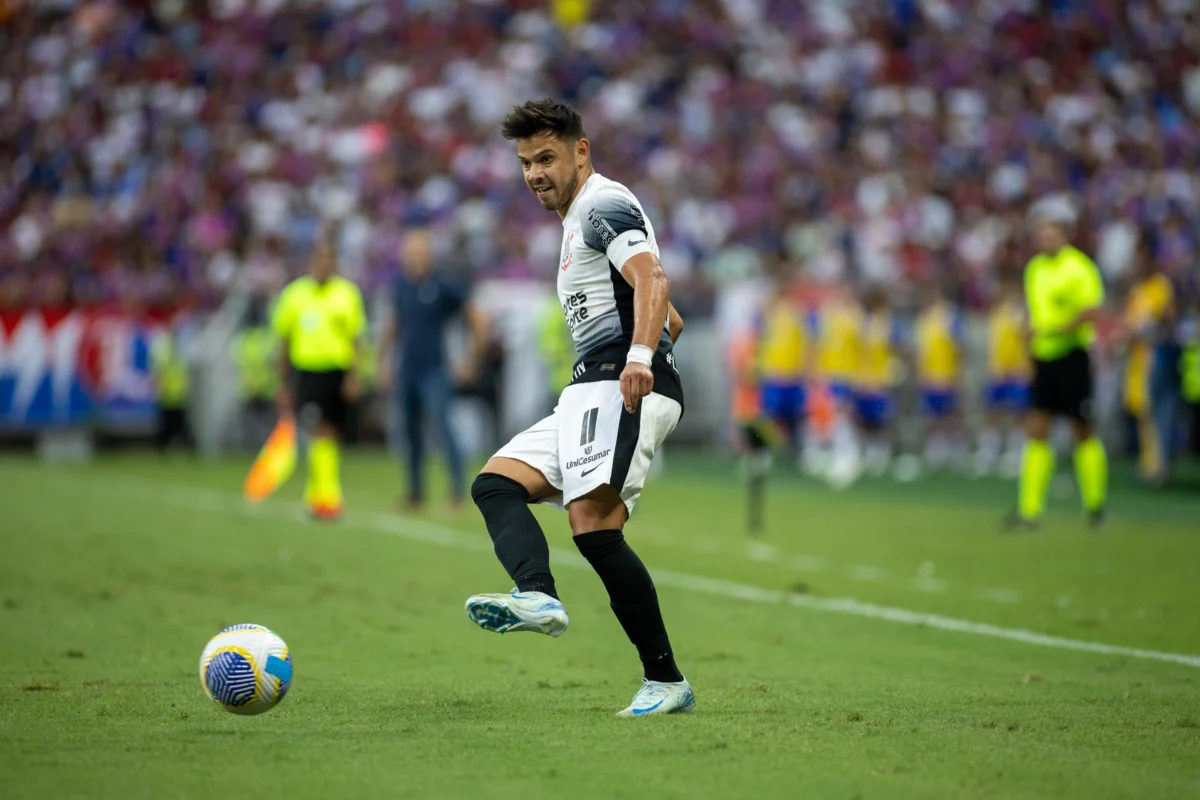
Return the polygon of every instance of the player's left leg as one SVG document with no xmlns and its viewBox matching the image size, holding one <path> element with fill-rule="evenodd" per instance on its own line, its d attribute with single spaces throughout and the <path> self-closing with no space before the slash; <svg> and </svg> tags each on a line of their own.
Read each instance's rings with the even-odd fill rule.
<svg viewBox="0 0 1200 800">
<path fill-rule="evenodd" d="M 1007 413 L 1011 406 L 1010 402 L 1011 384 L 997 379 L 989 384 L 983 396 L 984 414 L 983 425 L 977 436 L 974 464 L 974 475 L 983 476 L 993 473 L 1000 461 L 1002 454 Z"/>
<path fill-rule="evenodd" d="M 1107 498 L 1108 470 L 1107 457 L 1103 442 L 1095 435 L 1090 422 L 1090 410 L 1092 394 L 1092 376 L 1090 358 L 1085 350 L 1077 350 L 1064 359 L 1069 379 L 1066 383 L 1072 393 L 1067 399 L 1067 412 L 1071 419 L 1075 444 L 1074 459 L 1077 482 L 1079 486 L 1082 504 L 1089 525 L 1093 528 L 1101 528 L 1105 522 L 1105 506 Z"/>
<path fill-rule="evenodd" d="M 641 493 L 651 461 L 682 415 L 679 402 L 654 393 L 642 399 L 634 413 L 625 412 L 618 381 L 604 381 L 567 388 L 560 409 L 565 417 L 558 444 L 564 468 L 563 490 L 574 542 L 600 578 L 609 595 L 612 610 L 640 657 L 644 671 L 643 684 L 632 702 L 619 716 L 639 716 L 692 711 L 695 702 L 691 687 L 677 668 L 653 581 L 647 569 L 626 540 L 622 530 Z"/>
<path fill-rule="evenodd" d="M 309 445 L 309 469 L 305 497 L 306 502 L 313 516 L 320 519 L 334 519 L 340 514 L 343 504 L 343 496 L 340 481 L 340 458 L 337 429 L 329 423 L 323 421 L 312 427 L 312 435 Z"/>
<path fill-rule="evenodd" d="M 630 706 L 620 712 L 619 716 L 636 716 L 693 711 L 695 701 L 690 685 L 678 670 L 652 578 L 644 564 L 625 539 L 623 529 L 628 516 L 626 505 L 617 489 L 606 484 L 573 501 L 568 507 L 574 542 L 600 578 L 610 596 L 610 606 L 629 639 L 637 650 L 644 669 L 643 684 Z"/>
<path fill-rule="evenodd" d="M 860 392 L 856 397 L 857 418 L 863 432 L 864 442 L 864 459 L 866 471 L 873 476 L 883 475 L 888 469 L 892 454 L 892 439 L 890 427 L 892 415 L 891 411 L 892 401 L 891 394 L 884 389 L 873 391 Z"/>
<path fill-rule="evenodd" d="M 926 387 L 922 389 L 922 408 L 924 420 L 925 441 L 922 455 L 927 467 L 933 470 L 942 469 L 951 458 L 951 449 L 948 434 L 948 398 L 945 389 Z"/>
<path fill-rule="evenodd" d="M 340 480 L 340 458 L 339 445 L 340 433 L 346 417 L 346 405 L 342 392 L 345 373 L 340 371 L 325 372 L 298 372 L 297 377 L 296 402 L 298 417 L 307 429 L 309 437 L 308 452 L 309 469 L 305 493 L 305 501 L 310 513 L 317 519 L 334 520 L 340 515 L 343 505 L 343 495 Z"/>
</svg>

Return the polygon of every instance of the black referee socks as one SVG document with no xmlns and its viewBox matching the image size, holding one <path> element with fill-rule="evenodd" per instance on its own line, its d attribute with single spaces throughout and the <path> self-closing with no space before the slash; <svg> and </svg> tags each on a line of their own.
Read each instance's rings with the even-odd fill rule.
<svg viewBox="0 0 1200 800">
<path fill-rule="evenodd" d="M 471 494 L 484 519 L 498 559 L 515 583 L 520 592 L 540 591 L 557 599 L 556 587 L 550 570 L 548 546 L 543 532 L 528 506 L 529 494 L 521 484 L 507 477 L 491 473 L 483 473 L 476 478 L 471 487 Z"/>
<path fill-rule="evenodd" d="M 610 597 L 610 606 L 627 635 L 638 651 L 648 680 L 663 682 L 678 682 L 684 680 L 676 666 L 652 578 L 638 556 L 626 542 L 620 530 L 603 530 L 576 535 L 573 541 L 600 577 Z"/>
</svg>

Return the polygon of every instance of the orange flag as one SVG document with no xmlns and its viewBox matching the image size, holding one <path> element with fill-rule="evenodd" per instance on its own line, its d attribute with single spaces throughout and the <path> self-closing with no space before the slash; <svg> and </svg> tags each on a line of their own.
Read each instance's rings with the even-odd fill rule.
<svg viewBox="0 0 1200 800">
<path fill-rule="evenodd" d="M 248 475 L 244 485 L 244 497 L 251 502 L 261 502 L 280 488 L 290 477 L 295 470 L 297 458 L 297 445 L 296 426 L 293 418 L 287 417 L 280 420 L 259 453 Z"/>
</svg>

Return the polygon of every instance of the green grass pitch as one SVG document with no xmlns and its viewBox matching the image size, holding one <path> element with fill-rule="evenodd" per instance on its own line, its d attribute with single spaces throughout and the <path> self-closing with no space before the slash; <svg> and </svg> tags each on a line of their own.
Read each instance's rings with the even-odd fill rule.
<svg viewBox="0 0 1200 800">
<path fill-rule="evenodd" d="M 1108 531 L 1087 533 L 1069 496 L 1055 500 L 1047 526 L 1037 535 L 1001 537 L 995 523 L 1014 495 L 1010 483 L 949 478 L 906 485 L 870 481 L 838 494 L 788 474 L 772 477 L 766 535 L 751 541 L 743 531 L 742 491 L 730 463 L 673 450 L 666 474 L 649 486 L 627 535 L 660 580 L 660 596 L 681 667 L 698 692 L 695 715 L 623 721 L 612 716 L 632 698 L 641 671 L 596 579 L 573 553 L 563 514 L 540 508 L 573 626 L 562 638 L 482 633 L 467 621 L 461 605 L 469 593 L 509 589 L 476 511 L 433 508 L 418 520 L 393 514 L 399 474 L 381 455 L 347 458 L 348 516 L 333 527 L 306 522 L 298 515 L 298 479 L 262 508 L 246 509 L 238 495 L 246 461 L 203 463 L 118 455 L 85 467 L 42 467 L 22 457 L 0 461 L 0 795 L 14 798 L 234 796 L 472 798 L 1169 798 L 1200 797 L 1200 659 L 1188 663 L 1071 648 L 1070 642 L 1097 643 L 1161 654 L 1200 655 L 1200 492 L 1154 494 L 1118 480 Z M 296 679 L 284 704 L 262 717 L 236 718 L 205 699 L 196 674 L 200 650 L 218 628 L 241 621 L 267 625 L 287 639 L 295 658 Z M 941 629 L 883 608 L 939 615 L 995 628 Z M 1060 638 L 1054 647 L 1004 637 L 1016 629 Z M 826 602 L 844 596 L 861 602 L 847 608 Z"/>
</svg>

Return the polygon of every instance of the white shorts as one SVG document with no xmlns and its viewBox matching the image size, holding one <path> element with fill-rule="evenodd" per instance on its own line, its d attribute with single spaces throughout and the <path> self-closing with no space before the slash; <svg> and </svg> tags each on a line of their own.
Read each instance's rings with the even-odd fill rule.
<svg viewBox="0 0 1200 800">
<path fill-rule="evenodd" d="M 605 484 L 615 487 L 631 514 L 640 494 L 653 457 L 677 424 L 683 409 L 676 400 L 654 393 L 642 399 L 633 415 L 625 412 L 619 381 L 605 380 L 570 385 L 565 388 L 553 413 L 516 436 L 497 452 L 496 456 L 521 461 L 539 470 L 560 493 L 540 501 L 561 508 Z"/>
</svg>

